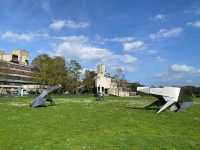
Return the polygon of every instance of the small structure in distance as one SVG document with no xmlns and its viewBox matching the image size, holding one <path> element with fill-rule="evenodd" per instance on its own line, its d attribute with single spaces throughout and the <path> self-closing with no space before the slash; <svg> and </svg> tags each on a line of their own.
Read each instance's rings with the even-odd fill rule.
<svg viewBox="0 0 200 150">
<path fill-rule="evenodd" d="M 104 95 L 112 95 L 125 97 L 130 95 L 128 94 L 130 93 L 126 85 L 124 86 L 118 84 L 117 79 L 112 76 L 108 73 L 106 71 L 106 66 L 104 64 L 100 64 L 99 66 L 98 64 L 97 71 L 97 75 L 95 81 L 95 87 L 97 91 L 96 92 L 97 94 Z"/>
</svg>

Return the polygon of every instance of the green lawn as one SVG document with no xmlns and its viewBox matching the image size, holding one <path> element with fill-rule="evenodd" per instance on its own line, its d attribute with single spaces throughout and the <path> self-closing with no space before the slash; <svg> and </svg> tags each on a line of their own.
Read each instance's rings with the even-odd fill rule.
<svg viewBox="0 0 200 150">
<path fill-rule="evenodd" d="M 154 109 L 151 110 L 137 109 L 155 100 L 151 97 L 120 98 L 116 97 L 106 97 L 104 101 L 97 102 L 94 97 L 90 97 L 84 96 L 80 97 L 62 97 L 53 97 L 57 104 L 58 105 L 42 108 L 29 108 L 28 105 L 33 98 L 29 97 L 19 98 L 12 97 L 0 98 L 0 150 L 59 150 L 57 149 L 74 150 L 87 149 L 94 150 L 115 150 L 119 149 L 123 150 L 138 149 L 167 149 L 171 150 L 176 149 L 184 150 L 195 149 L 200 149 L 200 101 L 196 100 L 194 105 L 187 112 L 177 113 L 167 111 L 158 115 L 156 114 Z"/>
</svg>

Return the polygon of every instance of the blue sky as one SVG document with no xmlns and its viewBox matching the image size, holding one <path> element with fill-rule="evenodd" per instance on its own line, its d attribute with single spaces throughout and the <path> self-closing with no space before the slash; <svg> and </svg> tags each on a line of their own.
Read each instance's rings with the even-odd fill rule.
<svg viewBox="0 0 200 150">
<path fill-rule="evenodd" d="M 95 69 L 97 64 L 104 63 L 108 66 L 109 72 L 113 73 L 116 68 L 122 68 L 126 74 L 126 78 L 130 81 L 138 81 L 148 85 L 174 85 L 185 84 L 200 85 L 200 0 L 170 0 L 166 1 L 160 0 L 70 0 L 2 0 L 0 7 L 0 18 L 1 22 L 0 27 L 0 49 L 9 52 L 16 48 L 29 50 L 31 54 L 31 60 L 38 55 L 42 53 L 47 53 L 52 56 L 58 55 L 66 58 L 66 60 L 75 59 L 79 61 L 85 69 Z"/>
</svg>

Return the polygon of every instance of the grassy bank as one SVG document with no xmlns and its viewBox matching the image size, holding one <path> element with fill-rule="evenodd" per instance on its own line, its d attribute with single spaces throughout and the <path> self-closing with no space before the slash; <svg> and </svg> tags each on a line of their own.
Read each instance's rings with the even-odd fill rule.
<svg viewBox="0 0 200 150">
<path fill-rule="evenodd" d="M 199 149 L 200 145 L 200 104 L 195 104 L 187 112 L 179 113 L 169 112 L 169 111 L 159 114 L 160 115 L 155 114 L 156 109 L 146 110 L 141 108 L 154 100 L 152 97 L 140 97 L 128 98 L 106 97 L 104 101 L 97 102 L 94 97 L 84 96 L 74 97 L 56 96 L 54 99 L 58 105 L 38 109 L 29 108 L 28 106 L 33 97 L 15 98 L 17 97 L 4 97 L 0 98 L 0 150 L 9 149 L 22 149 L 26 150 L 29 149 L 36 150 L 40 149 L 44 150 L 67 149 L 77 150 L 82 149 L 98 149 L 100 150 L 109 149 L 107 150 L 116 149 L 126 150 L 135 149 Z"/>
</svg>

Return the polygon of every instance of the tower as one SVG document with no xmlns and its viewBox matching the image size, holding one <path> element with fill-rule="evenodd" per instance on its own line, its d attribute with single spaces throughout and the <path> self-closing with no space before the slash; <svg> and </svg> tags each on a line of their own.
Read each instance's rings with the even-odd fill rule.
<svg viewBox="0 0 200 150">
<path fill-rule="evenodd" d="M 100 64 L 99 66 L 98 64 L 97 70 L 97 74 L 105 74 L 106 72 L 106 68 L 104 64 Z"/>
</svg>

